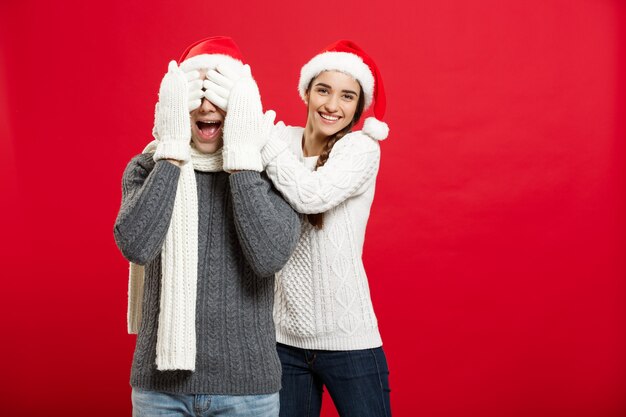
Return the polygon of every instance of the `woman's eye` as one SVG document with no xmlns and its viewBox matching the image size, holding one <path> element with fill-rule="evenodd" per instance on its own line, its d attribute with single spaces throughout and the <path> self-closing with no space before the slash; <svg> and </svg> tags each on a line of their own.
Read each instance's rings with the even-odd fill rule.
<svg viewBox="0 0 626 417">
<path fill-rule="evenodd" d="M 354 96 L 350 94 L 345 94 L 343 97 L 344 99 L 348 101 L 352 101 L 354 98 Z"/>
<path fill-rule="evenodd" d="M 327 94 L 328 92 L 328 90 L 324 88 L 318 88 L 317 91 L 318 93 L 323 94 Z"/>
</svg>

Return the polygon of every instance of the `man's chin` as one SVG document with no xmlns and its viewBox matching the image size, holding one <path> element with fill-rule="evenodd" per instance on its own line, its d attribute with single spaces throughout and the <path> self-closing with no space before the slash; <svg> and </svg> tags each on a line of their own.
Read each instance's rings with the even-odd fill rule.
<svg viewBox="0 0 626 417">
<path fill-rule="evenodd" d="M 205 154 L 212 154 L 216 152 L 222 148 L 223 142 L 222 138 L 220 138 L 215 141 L 209 142 L 203 142 L 196 139 L 192 139 L 192 142 L 191 146 L 195 148 L 199 152 Z"/>
</svg>

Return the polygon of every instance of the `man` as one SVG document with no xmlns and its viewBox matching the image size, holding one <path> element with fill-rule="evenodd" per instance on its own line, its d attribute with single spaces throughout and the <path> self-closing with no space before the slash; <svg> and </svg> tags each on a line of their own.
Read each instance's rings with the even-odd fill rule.
<svg viewBox="0 0 626 417">
<path fill-rule="evenodd" d="M 232 84 L 228 101 L 233 104 L 249 95 L 249 85 L 254 84 L 233 40 L 225 37 L 213 37 L 196 42 L 183 53 L 179 66 L 172 61 L 161 85 L 155 113 L 154 141 L 142 153 L 131 160 L 123 175 L 123 197 L 114 232 L 118 248 L 132 264 L 129 291 L 129 331 L 138 333 L 131 374 L 133 409 L 136 416 L 163 414 L 186 416 L 278 416 L 281 366 L 277 356 L 272 315 L 275 273 L 286 263 L 298 240 L 301 225 L 298 216 L 260 173 L 263 165 L 259 157 L 245 158 L 239 148 L 271 149 L 264 147 L 272 126 L 273 114 L 263 115 L 260 107 L 248 108 L 249 118 L 238 116 L 237 121 L 250 120 L 242 126 L 228 126 L 228 115 L 210 101 L 203 87 L 207 71 L 219 67 Z M 223 149 L 222 133 L 225 126 L 229 131 L 228 149 Z M 237 173 L 227 174 L 229 167 L 236 167 Z M 239 85 L 247 93 L 238 95 Z"/>
</svg>

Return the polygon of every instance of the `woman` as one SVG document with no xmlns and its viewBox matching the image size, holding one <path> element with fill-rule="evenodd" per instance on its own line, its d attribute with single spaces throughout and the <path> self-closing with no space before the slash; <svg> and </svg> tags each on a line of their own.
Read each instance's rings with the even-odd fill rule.
<svg viewBox="0 0 626 417">
<path fill-rule="evenodd" d="M 299 91 L 309 110 L 305 128 L 285 127 L 279 124 L 260 154 L 266 166 L 266 173 L 293 208 L 305 215 L 299 243 L 287 264 L 277 276 L 274 312 L 279 356 L 283 367 L 280 415 L 286 417 L 319 416 L 324 385 L 327 389 L 341 416 L 390 416 L 388 370 L 361 256 L 366 226 L 373 197 L 380 156 L 379 140 L 386 138 L 389 129 L 381 120 L 385 109 L 385 98 L 381 77 L 373 61 L 354 43 L 342 40 L 331 45 L 302 67 Z M 229 126 L 245 126 L 244 109 L 236 108 L 230 102 L 225 124 L 225 153 L 229 152 Z M 349 132 L 373 102 L 375 118 L 367 118 L 363 131 Z M 220 91 L 213 82 L 228 90 L 229 83 L 221 83 L 219 73 L 208 74 L 207 88 L 216 94 Z M 229 99 L 242 93 L 234 86 Z"/>
</svg>

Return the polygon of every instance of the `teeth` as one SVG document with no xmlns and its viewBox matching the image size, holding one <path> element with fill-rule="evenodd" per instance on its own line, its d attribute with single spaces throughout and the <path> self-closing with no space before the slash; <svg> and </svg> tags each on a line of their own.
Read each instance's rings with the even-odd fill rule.
<svg viewBox="0 0 626 417">
<path fill-rule="evenodd" d="M 330 121 L 334 121 L 339 120 L 339 117 L 336 116 L 326 115 L 322 113 L 320 113 L 320 116 L 325 119 Z"/>
</svg>

